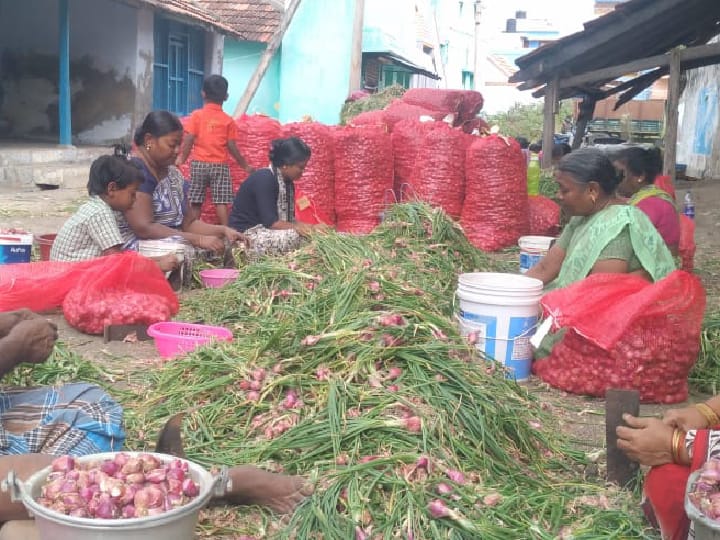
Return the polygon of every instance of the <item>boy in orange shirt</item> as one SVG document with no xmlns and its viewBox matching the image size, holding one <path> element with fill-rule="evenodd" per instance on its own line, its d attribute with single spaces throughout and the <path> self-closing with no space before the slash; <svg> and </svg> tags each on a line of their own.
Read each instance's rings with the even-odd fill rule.
<svg viewBox="0 0 720 540">
<path fill-rule="evenodd" d="M 251 173 L 253 170 L 239 151 L 236 144 L 237 128 L 233 119 L 222 110 L 222 103 L 227 99 L 228 82 L 223 76 L 211 75 L 203 83 L 202 96 L 205 104 L 202 109 L 195 110 L 186 122 L 184 140 L 176 162 L 177 167 L 184 164 L 194 144 L 196 157 L 191 161 L 191 184 L 188 197 L 191 204 L 191 212 L 195 219 L 199 218 L 207 187 L 210 186 L 220 225 L 228 226 L 228 204 L 232 203 L 234 197 L 228 164 L 228 152 L 246 172 Z"/>
</svg>

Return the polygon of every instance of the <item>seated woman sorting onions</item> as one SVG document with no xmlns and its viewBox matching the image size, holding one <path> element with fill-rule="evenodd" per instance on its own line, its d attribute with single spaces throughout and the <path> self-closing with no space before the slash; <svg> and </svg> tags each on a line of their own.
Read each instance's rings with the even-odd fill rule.
<svg viewBox="0 0 720 540">
<path fill-rule="evenodd" d="M 627 205 L 615 195 L 619 180 L 612 164 L 602 151 L 586 147 L 564 156 L 556 166 L 555 177 L 559 186 L 558 195 L 559 201 L 565 212 L 572 217 L 559 238 L 537 265 L 529 269 L 525 275 L 543 281 L 546 290 L 565 287 L 595 273 L 637 273 L 652 281 L 662 279 L 675 269 L 674 260 L 664 241 L 646 215 L 635 207 Z M 547 356 L 555 343 L 562 337 L 562 331 L 546 336 L 534 355 L 538 358 Z"/>
<path fill-rule="evenodd" d="M 136 154 L 132 159 L 141 171 L 144 179 L 137 192 L 135 202 L 131 208 L 121 213 L 116 213 L 125 248 L 138 250 L 139 240 L 152 239 L 178 238 L 186 243 L 185 266 L 189 271 L 197 249 L 217 253 L 223 253 L 227 242 L 232 243 L 244 240 L 244 236 L 233 228 L 209 224 L 194 218 L 192 213 L 188 211 L 187 188 L 185 180 L 174 164 L 180 149 L 184 129 L 179 119 L 169 111 L 154 111 L 147 115 L 142 125 L 136 130 L 134 141 L 137 148 Z"/>
<path fill-rule="evenodd" d="M 524 275 L 542 280 L 547 289 L 564 287 L 595 273 L 638 273 L 654 281 L 661 279 L 675 269 L 674 261 L 663 240 L 645 214 L 634 207 L 627 205 L 614 194 L 619 182 L 613 165 L 600 150 L 588 148 L 578 150 L 563 157 L 556 167 L 556 180 L 559 186 L 558 197 L 563 210 L 572 217 L 557 241 L 539 262 Z"/>
<path fill-rule="evenodd" d="M 685 489 L 690 474 L 709 459 L 720 459 L 720 396 L 716 396 L 703 403 L 667 411 L 661 420 L 657 418 L 641 418 L 625 415 L 624 419 L 627 425 L 616 428 L 618 438 L 617 446 L 627 454 L 629 458 L 651 468 L 645 479 L 644 490 L 646 515 L 659 525 L 664 539 L 683 540 L 688 538 L 690 524 L 684 510 Z"/>
</svg>

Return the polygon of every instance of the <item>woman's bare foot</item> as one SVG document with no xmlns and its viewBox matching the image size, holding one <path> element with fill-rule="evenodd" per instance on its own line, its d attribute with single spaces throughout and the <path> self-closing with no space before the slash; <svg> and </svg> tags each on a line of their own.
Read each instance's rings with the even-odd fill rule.
<svg viewBox="0 0 720 540">
<path fill-rule="evenodd" d="M 271 473 L 252 466 L 237 466 L 230 469 L 229 476 L 232 483 L 228 492 L 221 500 L 231 504 L 246 505 L 254 505 L 266 507 L 279 514 L 287 514 L 293 512 L 296 506 L 313 492 L 313 488 L 303 477 Z"/>
</svg>

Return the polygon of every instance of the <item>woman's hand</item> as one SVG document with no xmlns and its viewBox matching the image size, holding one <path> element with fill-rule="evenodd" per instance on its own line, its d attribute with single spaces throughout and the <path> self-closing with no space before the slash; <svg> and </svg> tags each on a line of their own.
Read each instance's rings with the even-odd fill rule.
<svg viewBox="0 0 720 540">
<path fill-rule="evenodd" d="M 156 262 L 161 270 L 161 271 L 165 272 L 169 272 L 174 270 L 180 266 L 180 262 L 174 253 L 169 253 L 156 259 Z"/>
<path fill-rule="evenodd" d="M 225 226 L 223 229 L 223 236 L 232 244 L 239 244 L 241 243 L 247 246 L 248 240 L 246 236 L 238 231 L 230 227 Z"/>
<path fill-rule="evenodd" d="M 617 447 L 625 452 L 630 459 L 643 465 L 656 466 L 673 462 L 671 445 L 674 428 L 668 425 L 658 418 L 638 418 L 626 413 L 623 418 L 629 427 L 623 426 L 616 427 L 617 441 Z"/>
<path fill-rule="evenodd" d="M 225 245 L 223 239 L 214 236 L 202 235 L 198 239 L 195 245 L 196 247 L 207 250 L 212 251 L 216 253 L 220 253 L 224 251 Z"/>
<path fill-rule="evenodd" d="M 673 409 L 666 411 L 663 417 L 663 422 L 667 425 L 687 431 L 693 429 L 703 429 L 709 427 L 707 424 L 707 420 L 694 405 L 680 409 Z"/>
</svg>

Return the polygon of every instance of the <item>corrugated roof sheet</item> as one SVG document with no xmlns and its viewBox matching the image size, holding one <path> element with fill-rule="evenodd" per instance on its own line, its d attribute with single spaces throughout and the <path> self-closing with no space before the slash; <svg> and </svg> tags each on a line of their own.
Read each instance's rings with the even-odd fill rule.
<svg viewBox="0 0 720 540">
<path fill-rule="evenodd" d="M 629 62 L 637 59 L 665 53 L 679 45 L 692 46 L 706 43 L 710 37 L 720 32 L 720 0 L 631 0 L 616 6 L 614 10 L 585 24 L 585 30 L 568 36 L 539 48 L 515 61 L 520 70 L 511 77 L 511 82 L 523 82 L 522 88 L 532 88 L 545 84 L 556 76 L 567 77 Z"/>
</svg>

